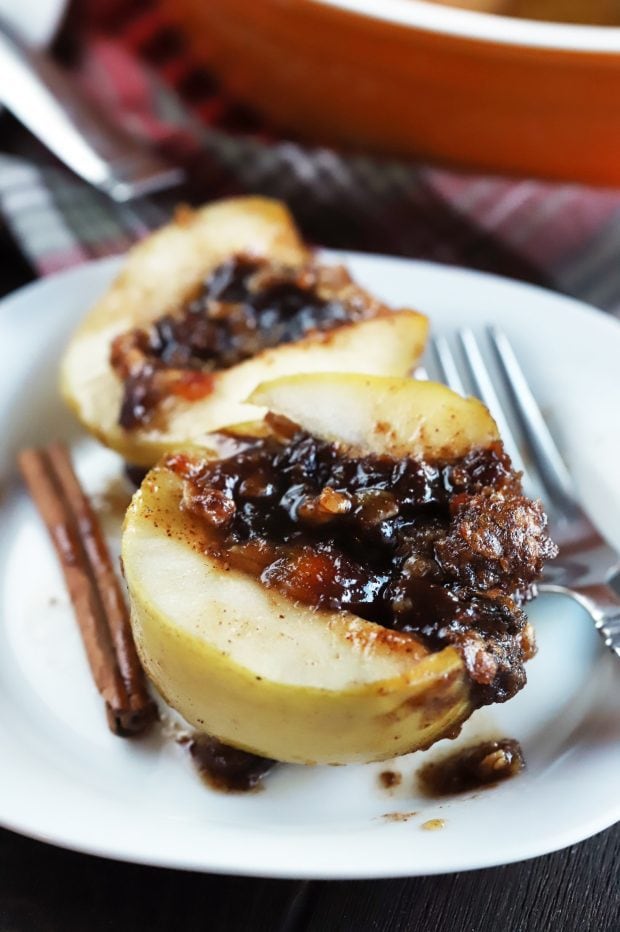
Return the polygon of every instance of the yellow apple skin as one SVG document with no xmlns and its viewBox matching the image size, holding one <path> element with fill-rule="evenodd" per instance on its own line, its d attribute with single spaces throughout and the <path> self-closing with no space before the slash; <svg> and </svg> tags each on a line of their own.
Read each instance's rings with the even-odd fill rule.
<svg viewBox="0 0 620 932">
<path fill-rule="evenodd" d="M 329 370 L 405 375 L 412 369 L 425 348 L 428 324 L 425 316 L 408 309 L 323 333 L 311 334 L 299 342 L 268 349 L 236 366 L 215 373 L 213 391 L 207 398 L 191 402 L 170 396 L 161 405 L 161 416 L 151 425 L 126 431 L 117 424 L 124 386 L 108 362 L 113 338 L 135 327 L 142 327 L 179 308 L 192 290 L 219 264 L 235 253 L 243 253 L 298 267 L 311 257 L 299 237 L 289 212 L 281 203 L 255 196 L 222 201 L 193 212 L 189 211 L 130 250 L 121 274 L 77 328 L 62 359 L 60 381 L 62 396 L 85 428 L 103 443 L 118 451 L 127 461 L 144 466 L 153 465 L 166 450 L 203 441 L 210 430 L 263 416 L 264 411 L 245 403 L 248 396 L 260 382 L 293 373 Z"/>
<path fill-rule="evenodd" d="M 123 565 L 132 603 L 132 627 L 139 655 L 146 671 L 164 698 L 194 727 L 233 745 L 273 759 L 304 764 L 339 764 L 385 759 L 427 746 L 454 732 L 471 713 L 470 683 L 460 656 L 453 647 L 432 654 L 412 636 L 391 631 L 345 612 L 318 611 L 293 602 L 248 575 L 225 567 L 225 563 L 203 552 L 204 528 L 180 508 L 181 480 L 163 466 L 151 471 L 128 509 L 123 536 Z"/>
</svg>

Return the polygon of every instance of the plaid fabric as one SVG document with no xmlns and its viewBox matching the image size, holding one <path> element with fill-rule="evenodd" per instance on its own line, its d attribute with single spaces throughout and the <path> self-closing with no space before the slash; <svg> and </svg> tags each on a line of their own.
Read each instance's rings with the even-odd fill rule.
<svg viewBox="0 0 620 932">
<path fill-rule="evenodd" d="M 542 284 L 578 297 L 620 315 L 620 192 L 530 180 L 483 177 L 398 161 L 342 153 L 281 138 L 223 92 L 207 69 L 194 63 L 178 30 L 165 19 L 155 0 L 89 0 L 86 19 L 87 49 L 80 67 L 80 78 L 135 131 L 170 151 L 190 158 L 199 177 L 204 200 L 250 191 L 280 198 L 288 202 L 308 240 L 330 246 L 425 258 L 487 270 Z M 119 207 L 72 176 L 33 144 L 30 152 L 0 157 L 0 211 L 28 259 L 40 274 L 48 274 L 92 258 L 124 251 L 138 237 L 165 220 L 172 210 L 171 197 Z"/>
</svg>

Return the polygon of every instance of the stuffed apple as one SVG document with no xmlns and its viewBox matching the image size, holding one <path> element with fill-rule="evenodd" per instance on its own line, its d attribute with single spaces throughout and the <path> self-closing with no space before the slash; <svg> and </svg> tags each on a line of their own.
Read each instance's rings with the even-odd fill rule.
<svg viewBox="0 0 620 932">
<path fill-rule="evenodd" d="M 525 683 L 524 663 L 534 651 L 533 634 L 522 609 L 546 560 L 553 554 L 540 504 L 527 499 L 502 447 L 494 422 L 480 401 L 460 397 L 441 385 L 404 379 L 327 373 L 279 379 L 258 388 L 250 400 L 271 410 L 264 420 L 211 435 L 209 450 L 170 453 L 148 474 L 128 509 L 122 541 L 123 563 L 131 600 L 134 637 L 145 669 L 164 698 L 196 728 L 232 745 L 277 760 L 301 763 L 339 763 L 384 759 L 424 747 L 454 733 L 477 706 L 508 699 Z"/>
<path fill-rule="evenodd" d="M 61 391 L 84 427 L 135 465 L 150 466 L 168 449 L 203 442 L 208 431 L 261 416 L 264 412 L 244 402 L 259 382 L 287 374 L 320 371 L 359 371 L 375 374 L 406 375 L 425 349 L 427 318 L 409 309 L 395 313 L 354 283 L 344 267 L 319 265 L 302 242 L 284 205 L 255 196 L 219 202 L 196 211 L 181 211 L 173 222 L 131 249 L 119 276 L 79 326 L 62 358 Z"/>
</svg>

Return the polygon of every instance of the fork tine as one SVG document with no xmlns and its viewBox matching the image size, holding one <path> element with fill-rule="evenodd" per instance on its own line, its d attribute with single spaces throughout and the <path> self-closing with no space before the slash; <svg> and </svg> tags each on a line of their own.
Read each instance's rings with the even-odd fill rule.
<svg viewBox="0 0 620 932">
<path fill-rule="evenodd" d="M 137 239 L 141 239 L 171 220 L 172 210 L 168 213 L 157 204 L 147 198 L 116 204 L 117 211 L 127 229 Z"/>
<path fill-rule="evenodd" d="M 549 430 L 510 343 L 506 335 L 496 327 L 489 326 L 488 333 L 491 343 L 495 351 L 501 372 L 512 400 L 527 442 L 548 494 L 556 506 L 568 512 L 578 511 L 573 482 Z"/>
<path fill-rule="evenodd" d="M 116 207 L 118 215 L 119 215 L 123 224 L 129 233 L 137 240 L 142 239 L 153 231 L 153 227 L 145 220 L 140 211 L 136 209 L 136 205 L 131 203 L 119 203 Z"/>
<path fill-rule="evenodd" d="M 473 331 L 467 327 L 459 331 L 458 335 L 471 380 L 477 395 L 485 404 L 496 422 L 505 448 L 509 455 L 516 470 L 523 472 L 525 479 L 527 474 L 513 430 L 505 416 L 501 402 L 496 392 Z"/>
<path fill-rule="evenodd" d="M 170 222 L 178 205 L 178 200 L 175 196 L 173 200 L 166 198 L 165 202 L 161 197 L 157 202 L 152 198 L 143 198 L 140 204 L 142 215 L 153 230 Z"/>
<path fill-rule="evenodd" d="M 468 394 L 461 379 L 451 350 L 447 339 L 443 336 L 437 336 L 432 340 L 432 344 L 440 377 L 445 384 L 454 391 L 461 395 L 465 396 Z"/>
</svg>

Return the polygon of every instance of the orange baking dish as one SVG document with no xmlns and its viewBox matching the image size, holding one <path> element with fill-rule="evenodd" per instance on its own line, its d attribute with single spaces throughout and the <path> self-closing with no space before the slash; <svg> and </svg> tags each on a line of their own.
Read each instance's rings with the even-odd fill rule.
<svg viewBox="0 0 620 932">
<path fill-rule="evenodd" d="M 491 15 L 414 0 L 166 0 L 171 13 L 182 23 L 197 52 L 219 74 L 224 84 L 239 98 L 255 106 L 281 129 L 312 141 L 475 168 L 611 185 L 620 184 L 620 28 L 549 23 Z"/>
</svg>

